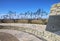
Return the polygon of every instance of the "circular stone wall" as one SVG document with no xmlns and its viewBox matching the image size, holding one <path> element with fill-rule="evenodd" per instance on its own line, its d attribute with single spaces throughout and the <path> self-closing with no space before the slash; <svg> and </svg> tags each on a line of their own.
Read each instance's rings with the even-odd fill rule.
<svg viewBox="0 0 60 41">
<path fill-rule="evenodd" d="M 17 38 L 10 34 L 2 32 L 0 32 L 0 41 L 19 41 Z"/>
</svg>

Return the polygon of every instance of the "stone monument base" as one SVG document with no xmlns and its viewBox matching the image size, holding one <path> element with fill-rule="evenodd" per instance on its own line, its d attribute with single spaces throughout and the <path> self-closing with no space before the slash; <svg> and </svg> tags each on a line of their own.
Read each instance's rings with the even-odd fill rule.
<svg viewBox="0 0 60 41">
<path fill-rule="evenodd" d="M 53 16 L 49 16 L 48 24 L 47 25 L 46 30 L 51 32 L 55 32 L 60 31 L 60 15 L 55 15 Z"/>
</svg>

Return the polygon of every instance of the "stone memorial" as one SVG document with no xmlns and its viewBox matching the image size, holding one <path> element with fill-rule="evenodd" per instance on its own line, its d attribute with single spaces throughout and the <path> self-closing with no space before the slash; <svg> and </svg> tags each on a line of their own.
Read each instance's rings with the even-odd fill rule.
<svg viewBox="0 0 60 41">
<path fill-rule="evenodd" d="M 56 3 L 58 4 L 54 4 L 51 8 L 50 11 L 50 15 L 48 21 L 48 23 L 46 29 L 47 31 L 54 32 L 60 31 L 60 3 Z"/>
</svg>

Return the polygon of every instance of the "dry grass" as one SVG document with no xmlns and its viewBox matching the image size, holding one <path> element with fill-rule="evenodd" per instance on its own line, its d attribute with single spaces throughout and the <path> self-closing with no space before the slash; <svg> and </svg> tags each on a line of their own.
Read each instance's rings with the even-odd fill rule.
<svg viewBox="0 0 60 41">
<path fill-rule="evenodd" d="M 41 24 L 44 23 L 40 20 L 32 20 L 31 23 L 36 24 Z"/>
<path fill-rule="evenodd" d="M 28 20 L 17 20 L 14 22 L 19 23 L 28 23 Z"/>
<path fill-rule="evenodd" d="M 27 23 L 38 24 L 43 24 L 48 22 L 45 20 L 44 21 L 40 19 L 38 20 L 23 20 L 25 19 L 20 20 L 16 19 L 17 20 L 10 19 L 12 20 L 8 19 L 2 19 L 4 20 L 0 20 L 0 23 Z"/>
</svg>

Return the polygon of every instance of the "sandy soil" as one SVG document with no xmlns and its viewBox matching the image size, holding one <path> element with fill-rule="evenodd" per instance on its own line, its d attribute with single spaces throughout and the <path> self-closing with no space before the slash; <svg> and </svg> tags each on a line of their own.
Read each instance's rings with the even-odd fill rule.
<svg viewBox="0 0 60 41">
<path fill-rule="evenodd" d="M 12 41 L 13 40 L 13 41 L 18 41 L 19 40 L 19 41 L 44 41 L 35 37 L 35 36 L 32 35 L 24 32 L 18 31 L 17 30 L 0 29 L 0 36 L 1 36 L 0 39 L 1 41 L 5 41 L 5 40 L 8 41 L 9 39 L 11 39 L 11 37 L 12 37 L 12 40 L 9 41 Z M 3 37 L 1 35 L 2 34 L 6 36 L 3 36 Z M 13 38 L 12 36 L 14 36 Z M 16 39 L 16 38 L 18 38 Z M 2 32 L 2 33 L 1 32 Z M 11 35 L 12 35 L 12 36 Z M 1 37 L 2 37 L 2 38 Z M 5 38 L 4 38 L 5 37 Z M 8 37 L 8 38 L 7 37 Z M 7 39 L 6 38 L 7 38 Z M 15 39 L 15 40 L 14 40 Z M 18 39 L 18 40 L 17 39 Z"/>
</svg>

